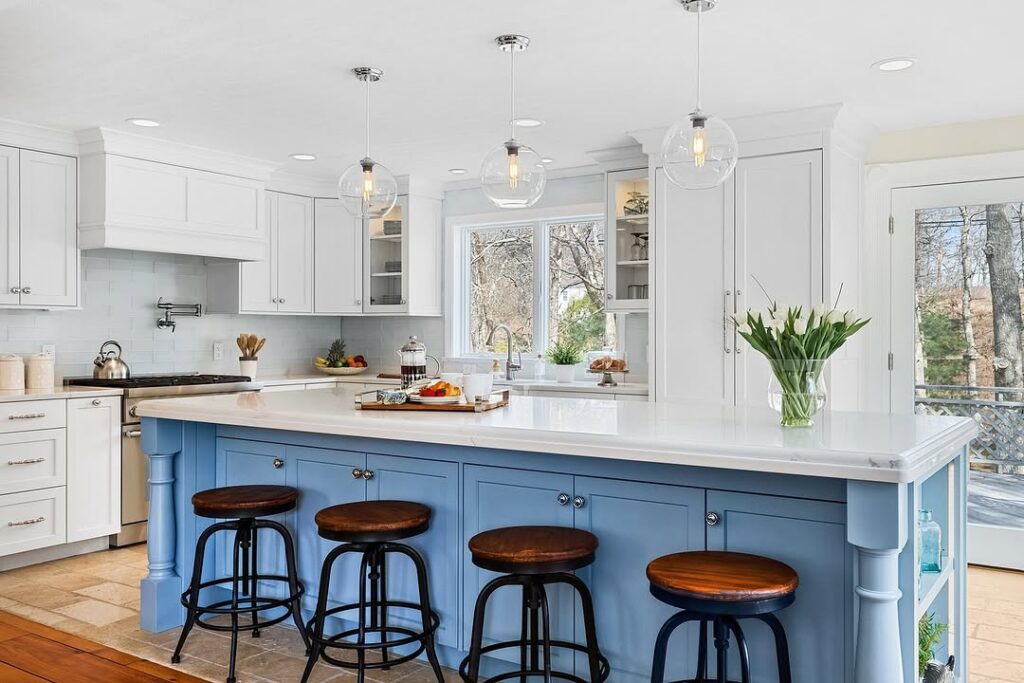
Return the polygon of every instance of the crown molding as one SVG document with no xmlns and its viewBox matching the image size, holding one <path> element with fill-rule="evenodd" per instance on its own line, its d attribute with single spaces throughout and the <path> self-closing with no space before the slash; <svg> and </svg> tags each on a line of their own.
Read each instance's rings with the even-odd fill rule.
<svg viewBox="0 0 1024 683">
<path fill-rule="evenodd" d="M 80 156 L 107 154 L 129 157 L 257 180 L 266 181 L 280 165 L 279 163 L 173 142 L 101 127 L 80 130 L 75 133 L 78 143 Z"/>
<path fill-rule="evenodd" d="M 612 171 L 645 168 L 648 166 L 648 158 L 643 149 L 642 145 L 638 143 L 623 146 L 587 151 L 586 154 L 594 159 L 601 168 L 606 171 Z"/>
<path fill-rule="evenodd" d="M 27 149 L 73 156 L 78 154 L 78 142 L 74 134 L 69 131 L 4 119 L 0 119 L 0 144 Z"/>
<path fill-rule="evenodd" d="M 266 190 L 312 197 L 329 198 L 337 196 L 337 178 L 332 179 L 318 176 L 308 176 L 289 171 L 279 169 L 272 173 L 266 183 Z"/>
<path fill-rule="evenodd" d="M 607 169 L 598 164 L 580 166 L 548 170 L 547 181 L 561 179 L 603 174 Z M 481 189 L 479 178 L 470 178 L 445 182 L 441 186 L 444 192 L 463 190 Z M 640 167 L 645 167 L 648 161 L 644 160 Z"/>
</svg>

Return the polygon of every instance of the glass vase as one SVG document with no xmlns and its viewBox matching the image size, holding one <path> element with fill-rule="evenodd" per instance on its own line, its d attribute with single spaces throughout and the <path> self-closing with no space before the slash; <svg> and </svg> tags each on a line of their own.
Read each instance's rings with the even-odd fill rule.
<svg viewBox="0 0 1024 683">
<path fill-rule="evenodd" d="M 768 391 L 769 405 L 782 416 L 780 423 L 783 427 L 809 427 L 813 425 L 813 417 L 826 405 L 827 393 L 823 373 L 827 359 L 790 359 L 770 360 L 772 375 Z"/>
</svg>

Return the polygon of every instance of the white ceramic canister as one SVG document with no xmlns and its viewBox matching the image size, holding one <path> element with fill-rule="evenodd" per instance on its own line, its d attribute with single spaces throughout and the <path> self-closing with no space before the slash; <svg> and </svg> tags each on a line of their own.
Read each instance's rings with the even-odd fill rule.
<svg viewBox="0 0 1024 683">
<path fill-rule="evenodd" d="M 49 354 L 39 353 L 28 357 L 26 371 L 26 380 L 25 384 L 27 389 L 49 389 L 54 387 L 54 359 Z"/>
<path fill-rule="evenodd" d="M 19 356 L 14 354 L 0 354 L 0 391 L 13 391 L 24 390 L 25 386 L 25 368 L 23 359 Z"/>
</svg>

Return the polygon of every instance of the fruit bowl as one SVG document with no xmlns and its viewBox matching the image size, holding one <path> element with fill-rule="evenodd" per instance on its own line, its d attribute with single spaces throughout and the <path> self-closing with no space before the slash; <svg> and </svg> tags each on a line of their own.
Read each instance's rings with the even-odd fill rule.
<svg viewBox="0 0 1024 683">
<path fill-rule="evenodd" d="M 328 375 L 342 376 L 345 375 L 356 375 L 361 374 L 367 370 L 367 367 L 340 367 L 336 368 L 332 367 L 326 367 L 314 366 L 319 371 Z"/>
</svg>

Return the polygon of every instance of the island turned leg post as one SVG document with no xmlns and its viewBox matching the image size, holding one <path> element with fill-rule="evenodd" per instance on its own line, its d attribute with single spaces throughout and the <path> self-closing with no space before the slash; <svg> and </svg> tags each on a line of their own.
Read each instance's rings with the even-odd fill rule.
<svg viewBox="0 0 1024 683">
<path fill-rule="evenodd" d="M 174 467 L 174 459 L 181 449 L 181 422 L 146 419 L 143 423 L 142 447 L 150 462 L 149 484 L 150 500 L 147 550 L 149 574 L 141 580 L 141 629 L 153 632 L 159 632 L 182 624 L 182 607 L 180 601 L 182 590 L 182 579 L 175 571 L 175 558 Z"/>
<path fill-rule="evenodd" d="M 903 653 L 901 647 L 898 602 L 902 595 L 899 586 L 899 555 L 907 539 L 906 507 L 907 499 L 906 485 L 851 481 L 847 485 L 847 539 L 858 551 L 858 579 L 855 591 L 860 614 L 856 626 L 856 648 L 854 670 L 854 683 L 898 682 L 903 680 Z"/>
</svg>

